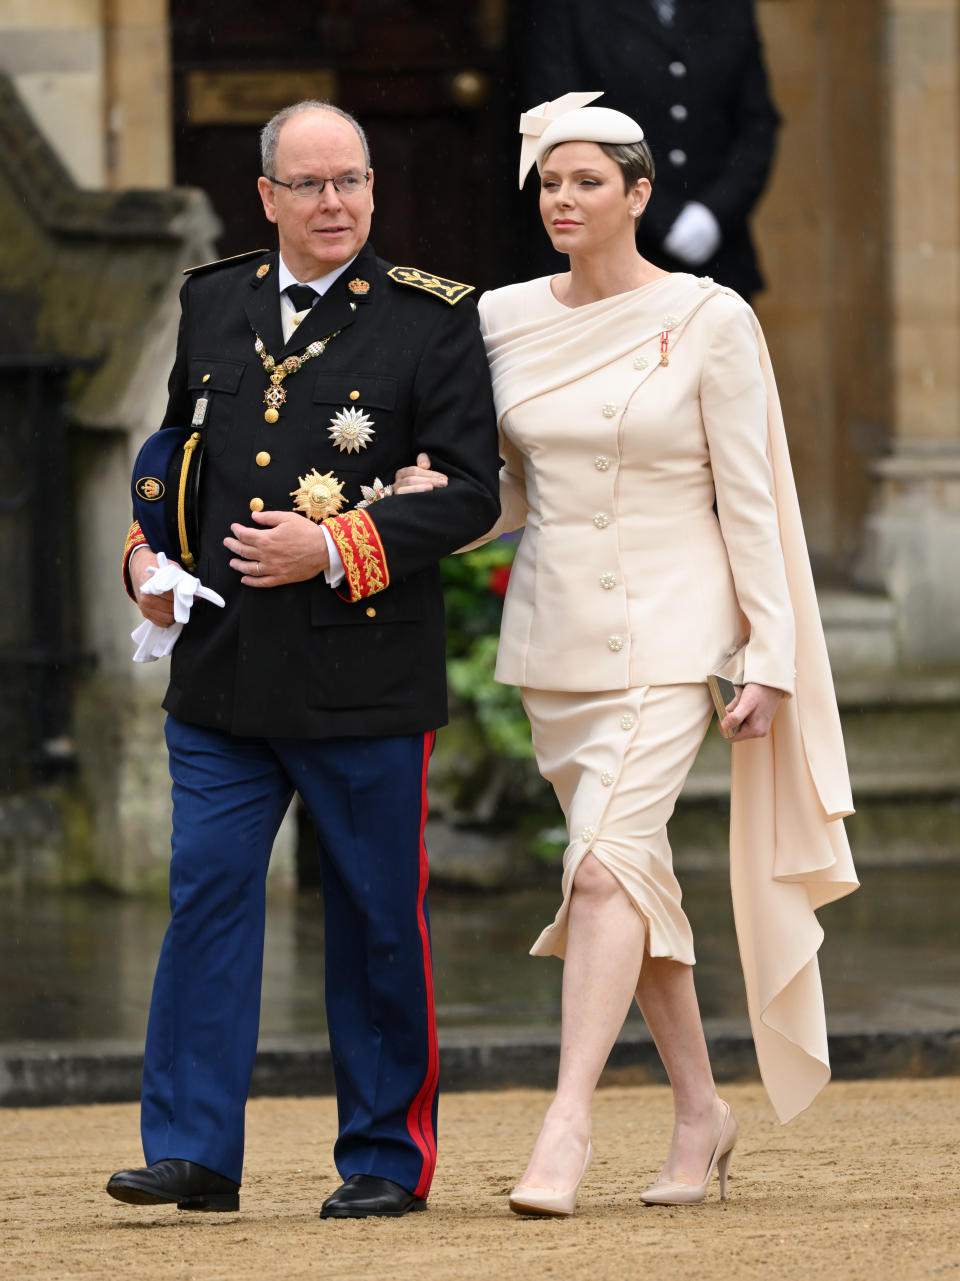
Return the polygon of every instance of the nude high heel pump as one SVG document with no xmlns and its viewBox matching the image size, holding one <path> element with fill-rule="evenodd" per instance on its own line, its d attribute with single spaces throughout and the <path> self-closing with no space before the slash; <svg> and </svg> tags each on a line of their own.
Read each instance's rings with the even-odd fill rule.
<svg viewBox="0 0 960 1281">
<path fill-rule="evenodd" d="M 564 1191 L 542 1188 L 521 1184 L 515 1187 L 509 1197 L 509 1209 L 518 1215 L 534 1215 L 558 1217 L 571 1216 L 574 1212 L 578 1191 L 593 1158 L 594 1152 L 592 1143 L 588 1141 L 584 1162 L 580 1175 L 573 1187 Z"/>
<path fill-rule="evenodd" d="M 691 1185 L 676 1181 L 658 1180 L 640 1194 L 643 1202 L 647 1204 L 672 1205 L 695 1204 L 703 1201 L 715 1168 L 719 1171 L 721 1201 L 726 1199 L 727 1176 L 731 1155 L 737 1139 L 738 1127 L 728 1104 L 724 1103 L 726 1114 L 719 1139 L 711 1158 L 704 1180 L 699 1185 Z"/>
</svg>

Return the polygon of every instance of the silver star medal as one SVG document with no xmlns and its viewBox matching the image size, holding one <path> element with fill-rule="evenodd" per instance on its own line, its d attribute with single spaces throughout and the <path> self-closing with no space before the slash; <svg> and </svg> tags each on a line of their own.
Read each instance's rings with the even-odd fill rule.
<svg viewBox="0 0 960 1281">
<path fill-rule="evenodd" d="M 373 421 L 361 409 L 345 407 L 331 418 L 331 426 L 328 430 L 332 443 L 338 446 L 340 452 L 358 452 L 369 444 L 375 434 L 372 429 Z"/>
<path fill-rule="evenodd" d="M 373 503 L 393 494 L 392 485 L 384 485 L 380 478 L 375 478 L 372 486 L 361 485 L 362 499 L 355 504 L 356 509 L 364 509 Z"/>
</svg>

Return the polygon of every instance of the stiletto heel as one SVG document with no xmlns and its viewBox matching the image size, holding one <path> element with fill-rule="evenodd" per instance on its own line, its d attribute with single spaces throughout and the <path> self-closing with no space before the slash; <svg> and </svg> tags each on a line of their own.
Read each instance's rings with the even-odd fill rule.
<svg viewBox="0 0 960 1281">
<path fill-rule="evenodd" d="M 521 1184 L 514 1188 L 509 1197 L 509 1209 L 519 1215 L 535 1215 L 557 1217 L 569 1216 L 573 1214 L 579 1189 L 594 1155 L 592 1143 L 588 1141 L 584 1163 L 579 1176 L 573 1187 L 564 1191 L 542 1188 Z"/>
<path fill-rule="evenodd" d="M 704 1200 L 714 1169 L 718 1170 L 720 1181 L 720 1198 L 725 1201 L 729 1163 L 737 1140 L 738 1128 L 728 1104 L 724 1103 L 726 1114 L 721 1131 L 704 1179 L 700 1184 L 694 1185 L 668 1180 L 658 1180 L 640 1194 L 642 1201 L 648 1204 L 676 1205 L 700 1203 Z"/>
</svg>

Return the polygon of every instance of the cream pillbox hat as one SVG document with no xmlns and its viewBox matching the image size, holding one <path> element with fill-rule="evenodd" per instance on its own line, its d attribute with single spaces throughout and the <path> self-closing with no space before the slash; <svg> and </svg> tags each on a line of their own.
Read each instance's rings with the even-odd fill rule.
<svg viewBox="0 0 960 1281">
<path fill-rule="evenodd" d="M 626 114 L 608 108 L 586 106 L 603 94 L 599 92 L 572 92 L 552 101 L 540 104 L 521 115 L 519 130 L 522 136 L 519 181 L 520 188 L 533 164 L 541 171 L 544 154 L 554 146 L 566 141 L 589 141 L 619 144 L 641 142 L 645 136 L 639 124 Z"/>
</svg>

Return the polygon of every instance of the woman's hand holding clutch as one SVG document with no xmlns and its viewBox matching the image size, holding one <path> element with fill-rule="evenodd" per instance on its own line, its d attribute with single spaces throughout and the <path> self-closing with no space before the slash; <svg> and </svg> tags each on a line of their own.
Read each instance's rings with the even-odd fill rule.
<svg viewBox="0 0 960 1281">
<path fill-rule="evenodd" d="M 726 705 L 727 714 L 718 725 L 724 737 L 738 742 L 748 739 L 765 737 L 769 731 L 783 694 L 782 690 L 755 683 L 748 683 L 738 690 L 736 697 Z"/>
<path fill-rule="evenodd" d="M 427 453 L 420 453 L 417 457 L 416 465 L 401 468 L 396 473 L 392 489 L 394 495 L 430 491 L 436 488 L 446 486 L 448 482 L 447 476 L 443 473 L 431 470 L 431 461 Z"/>
</svg>

